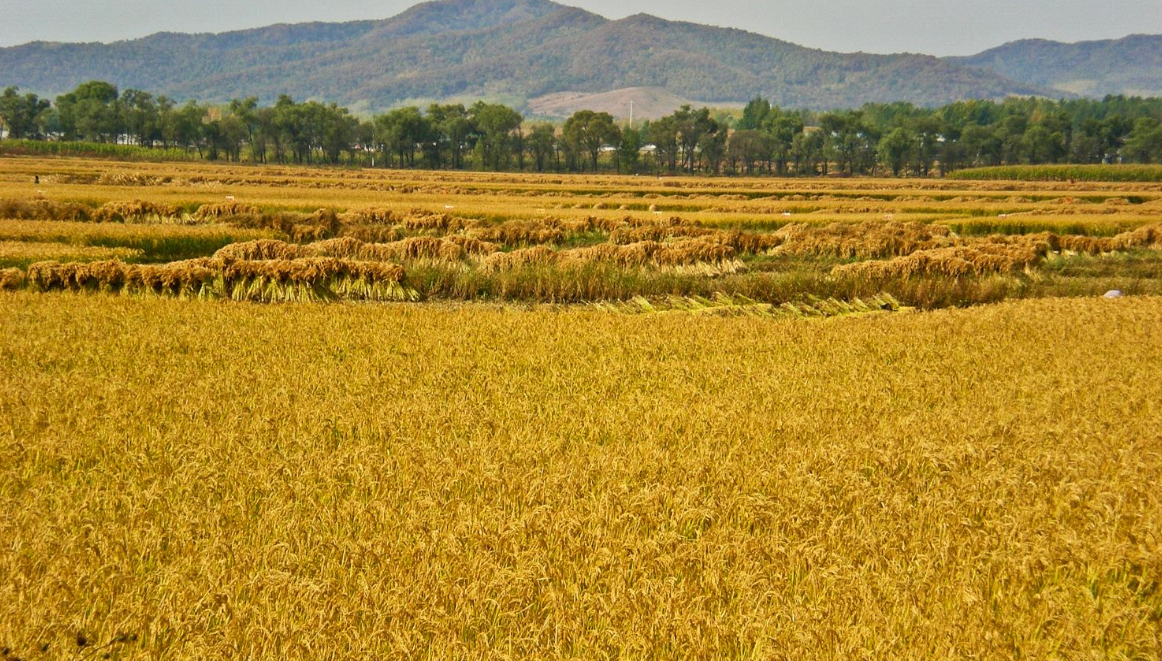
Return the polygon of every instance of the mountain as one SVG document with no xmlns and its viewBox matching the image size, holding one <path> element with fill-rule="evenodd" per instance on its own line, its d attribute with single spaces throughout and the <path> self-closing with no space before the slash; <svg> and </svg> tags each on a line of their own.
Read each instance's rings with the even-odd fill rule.
<svg viewBox="0 0 1162 661">
<path fill-rule="evenodd" d="M 948 58 L 952 63 L 987 70 L 1030 85 L 1045 87 L 1083 96 L 1100 97 L 1110 94 L 1146 96 L 1162 96 L 1162 35 L 1132 35 L 1118 40 L 1087 41 L 1073 44 L 1038 39 L 1017 41 L 968 57 Z"/>
<path fill-rule="evenodd" d="M 411 101 L 488 98 L 522 106 L 529 100 L 556 94 L 595 95 L 635 88 L 656 88 L 675 98 L 710 103 L 741 103 L 760 94 L 783 106 L 822 108 L 857 106 L 867 102 L 911 101 L 929 106 L 967 98 L 996 98 L 1012 95 L 1056 94 L 1037 84 L 1019 83 L 997 73 L 925 55 L 842 54 L 807 48 L 745 31 L 670 21 L 642 14 L 616 21 L 547 0 L 441 0 L 422 4 L 386 20 L 284 25 L 218 34 L 159 33 L 142 39 L 104 44 L 32 43 L 0 50 L 0 87 L 12 85 L 50 97 L 70 89 L 94 78 L 187 100 L 220 101 L 254 94 L 267 104 L 281 94 L 340 102 L 358 111 L 377 110 Z"/>
</svg>

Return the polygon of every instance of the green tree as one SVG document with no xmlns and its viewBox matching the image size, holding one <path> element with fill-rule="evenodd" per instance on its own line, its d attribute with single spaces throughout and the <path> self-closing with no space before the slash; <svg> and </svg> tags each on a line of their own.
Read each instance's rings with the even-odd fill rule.
<svg viewBox="0 0 1162 661">
<path fill-rule="evenodd" d="M 762 128 L 771 138 L 771 154 L 779 174 L 785 174 L 796 136 L 802 133 L 804 129 L 803 117 L 797 113 L 786 112 L 772 107 Z"/>
<path fill-rule="evenodd" d="M 127 89 L 121 94 L 118 106 L 122 116 L 121 121 L 127 135 L 132 141 L 141 146 L 151 146 L 161 138 L 160 114 L 157 103 L 152 94 L 137 89 Z"/>
<path fill-rule="evenodd" d="M 0 97 L 0 122 L 7 131 L 10 139 L 36 138 L 41 135 L 42 120 L 51 111 L 51 103 L 31 93 L 20 95 L 17 87 L 6 87 Z"/>
<path fill-rule="evenodd" d="M 880 159 L 892 172 L 894 176 L 899 176 L 902 171 L 906 173 L 908 165 L 912 160 L 918 142 L 916 136 L 906 128 L 898 127 L 891 131 L 878 144 L 878 154 Z"/>
<path fill-rule="evenodd" d="M 643 144 L 642 131 L 627 126 L 621 130 L 621 135 L 617 150 L 618 172 L 623 173 L 637 173 L 639 165 L 641 148 Z"/>
<path fill-rule="evenodd" d="M 728 138 L 726 152 L 731 164 L 731 169 L 737 171 L 741 168 L 747 174 L 755 174 L 758 164 L 770 161 L 773 148 L 774 140 L 771 135 L 765 132 L 756 130 L 739 130 L 731 134 Z"/>
<path fill-rule="evenodd" d="M 620 139 L 620 131 L 614 123 L 613 118 L 609 113 L 586 110 L 582 110 L 573 114 L 565 123 L 563 129 L 563 136 L 566 142 L 588 155 L 592 170 L 597 172 L 600 150 L 605 144 L 617 144 Z"/>
<path fill-rule="evenodd" d="M 1151 117 L 1145 117 L 1137 120 L 1132 131 L 1127 138 L 1121 152 L 1124 159 L 1137 163 L 1162 163 L 1162 123 Z"/>
<path fill-rule="evenodd" d="M 540 123 L 533 126 L 526 142 L 527 147 L 532 157 L 537 172 L 543 172 L 549 164 L 549 160 L 555 152 L 557 141 L 555 127 L 548 123 Z"/>
<path fill-rule="evenodd" d="M 500 104 L 490 104 L 479 101 L 471 107 L 470 116 L 480 136 L 476 147 L 480 156 L 480 164 L 483 168 L 498 171 L 503 170 L 511 157 L 513 149 L 512 133 L 519 130 L 524 118 L 513 109 Z"/>
<path fill-rule="evenodd" d="M 960 140 L 966 161 L 970 166 L 996 165 L 1000 163 L 1002 158 L 1002 145 L 993 127 L 984 126 L 971 122 L 964 126 Z"/>
<path fill-rule="evenodd" d="M 77 139 L 104 142 L 114 141 L 123 132 L 119 104 L 119 97 L 117 88 L 109 83 L 102 81 L 90 81 L 79 85 L 71 92 L 58 96 L 55 102 L 60 116 L 61 127 L 67 139 Z"/>
<path fill-rule="evenodd" d="M 468 112 L 462 104 L 453 104 L 447 105 L 431 104 L 428 109 L 427 115 L 439 145 L 437 154 L 442 154 L 445 148 L 450 156 L 450 164 L 453 169 L 459 169 L 464 166 L 463 157 L 465 151 L 471 148 L 471 138 L 475 129 Z"/>
<path fill-rule="evenodd" d="M 772 110 L 772 106 L 769 101 L 761 97 L 756 97 L 749 102 L 745 107 L 741 118 L 736 127 L 739 130 L 757 130 L 765 127 Z"/>
<path fill-rule="evenodd" d="M 1051 163 L 1057 161 L 1062 154 L 1066 152 L 1064 138 L 1061 133 L 1053 132 L 1045 126 L 1038 124 L 1028 128 L 1022 137 L 1021 148 L 1027 162 L 1031 164 Z"/>
<path fill-rule="evenodd" d="M 397 155 L 399 166 L 414 166 L 416 146 L 427 136 L 430 127 L 418 108 L 409 106 L 391 111 L 374 119 L 376 130 L 376 141 L 385 146 L 388 151 Z"/>
<path fill-rule="evenodd" d="M 670 172 L 675 172 L 678 153 L 678 129 L 674 116 L 668 116 L 647 124 L 643 130 L 655 147 L 655 158 L 659 169 L 665 165 Z"/>
</svg>

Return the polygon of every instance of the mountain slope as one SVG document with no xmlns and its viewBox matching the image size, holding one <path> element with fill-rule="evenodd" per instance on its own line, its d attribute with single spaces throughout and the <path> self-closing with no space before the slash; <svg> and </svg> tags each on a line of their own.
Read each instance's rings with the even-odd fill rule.
<svg viewBox="0 0 1162 661">
<path fill-rule="evenodd" d="M 857 106 L 865 102 L 905 100 L 932 106 L 966 98 L 989 98 L 1046 93 L 1041 86 L 1015 82 L 999 74 L 924 55 L 840 54 L 811 49 L 740 30 L 669 21 L 641 14 L 616 21 L 547 0 L 445 0 L 418 5 L 387 20 L 329 24 L 284 25 L 213 35 L 156 34 L 143 39 L 106 44 L 54 44 L 41 42 L 0 50 L 0 86 L 12 85 L 53 96 L 92 78 L 181 98 L 217 101 L 254 94 L 267 103 L 284 92 L 298 98 L 319 98 L 373 111 L 411 100 L 486 97 L 513 103 L 561 92 L 596 94 L 629 88 L 661 88 L 674 96 L 711 102 L 743 102 L 761 94 L 782 105 L 801 107 Z"/>
<path fill-rule="evenodd" d="M 1162 96 L 1162 35 L 1132 35 L 1122 39 L 1083 42 L 1071 44 L 1045 40 L 1024 40 L 1009 43 L 973 56 L 947 59 L 955 64 L 980 68 L 1032 85 L 1048 87 L 1075 94 L 1097 97 L 1113 94 L 1148 96 Z"/>
</svg>

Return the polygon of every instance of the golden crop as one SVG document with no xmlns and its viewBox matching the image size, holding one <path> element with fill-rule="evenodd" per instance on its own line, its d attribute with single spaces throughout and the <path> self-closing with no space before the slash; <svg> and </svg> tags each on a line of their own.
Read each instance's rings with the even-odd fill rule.
<svg viewBox="0 0 1162 661">
<path fill-rule="evenodd" d="M 30 262 L 42 260 L 87 261 L 118 258 L 123 259 L 130 259 L 144 254 L 139 249 L 95 246 L 80 246 L 62 243 L 19 241 L 0 241 L 0 264 L 19 262 Z"/>
<path fill-rule="evenodd" d="M 86 222 L 28 221 L 0 220 L 0 240 L 7 241 L 54 243 L 97 246 L 108 245 L 139 246 L 157 242 L 177 242 L 206 243 L 222 241 L 226 243 L 244 241 L 271 236 L 270 231 L 237 228 L 218 225 L 143 225 L 112 223 L 95 224 Z"/>
<path fill-rule="evenodd" d="M 712 659 L 1158 658 L 1162 653 L 1162 452 L 1162 298 L 1040 300 L 920 314 L 884 314 L 815 321 L 470 306 L 264 305 L 66 294 L 3 293 L 0 304 L 0 643 L 22 658 L 153 658 Z"/>
</svg>

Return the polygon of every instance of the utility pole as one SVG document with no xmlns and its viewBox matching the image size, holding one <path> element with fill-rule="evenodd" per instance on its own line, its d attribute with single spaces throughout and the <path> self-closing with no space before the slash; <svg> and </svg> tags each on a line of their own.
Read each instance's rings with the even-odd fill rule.
<svg viewBox="0 0 1162 661">
<path fill-rule="evenodd" d="M 629 126 L 632 130 L 634 121 L 634 102 L 630 100 L 629 105 L 630 107 Z"/>
</svg>

